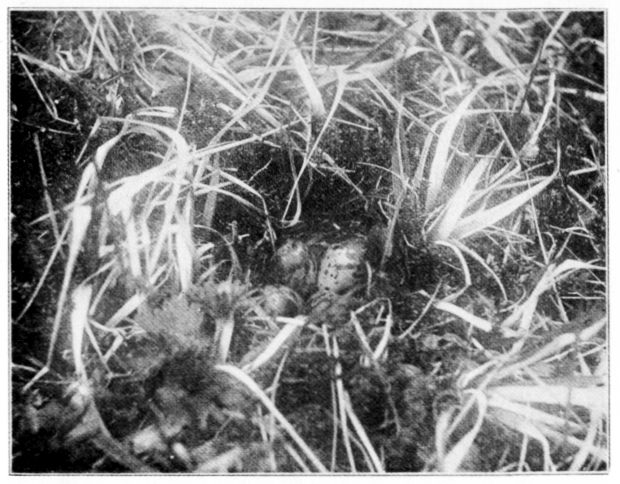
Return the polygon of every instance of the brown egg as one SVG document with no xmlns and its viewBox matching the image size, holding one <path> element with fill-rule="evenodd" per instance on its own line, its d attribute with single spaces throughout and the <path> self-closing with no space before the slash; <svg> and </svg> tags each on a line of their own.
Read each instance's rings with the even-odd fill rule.
<svg viewBox="0 0 620 484">
<path fill-rule="evenodd" d="M 277 250 L 275 255 L 276 277 L 277 281 L 289 287 L 304 297 L 305 297 L 313 291 L 316 284 L 316 279 L 317 265 L 310 247 L 304 242 L 294 239 L 288 239 L 284 245 Z"/>
<path fill-rule="evenodd" d="M 279 265 L 281 270 L 288 272 L 293 271 L 304 265 L 309 256 L 309 248 L 304 242 L 294 239 L 288 239 L 276 252 L 275 256 L 277 264 Z"/>
<path fill-rule="evenodd" d="M 263 308 L 267 314 L 273 317 L 282 316 L 291 317 L 297 315 L 301 307 L 301 298 L 290 288 L 286 286 L 280 286 L 268 285 L 261 289 L 261 302 Z"/>
</svg>

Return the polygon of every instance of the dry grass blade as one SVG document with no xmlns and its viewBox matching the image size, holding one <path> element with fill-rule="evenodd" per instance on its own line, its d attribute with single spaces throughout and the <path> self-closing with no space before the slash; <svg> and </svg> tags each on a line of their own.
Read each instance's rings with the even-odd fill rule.
<svg viewBox="0 0 620 484">
<path fill-rule="evenodd" d="M 577 433 L 581 431 L 583 426 L 582 424 L 566 418 L 566 416 L 558 415 L 534 407 L 528 403 L 520 403 L 501 397 L 492 387 L 488 392 L 489 400 L 489 406 L 492 412 L 496 409 L 501 409 L 522 417 L 541 426 L 545 426 L 548 428 L 555 428 L 570 433 Z"/>
<path fill-rule="evenodd" d="M 102 19 L 105 19 L 108 15 L 104 12 L 94 12 L 95 19 L 95 25 L 91 25 L 86 12 L 78 12 L 78 15 L 90 33 L 92 41 L 89 50 L 89 56 L 86 64 L 82 69 L 87 69 L 92 59 L 92 47 L 94 42 L 110 67 L 115 71 L 119 70 L 118 64 L 109 44 L 107 34 L 103 32 Z"/>
<path fill-rule="evenodd" d="M 299 184 L 303 174 L 311 162 L 315 153 L 319 146 L 320 141 L 324 135 L 339 105 L 345 90 L 347 83 L 346 77 L 339 74 L 336 92 L 334 96 L 330 110 L 324 121 L 322 128 L 313 143 L 308 152 L 304 157 L 304 161 L 300 170 L 295 179 L 294 184 L 289 195 L 284 213 L 282 217 L 282 222 L 286 225 L 294 225 L 298 223 L 301 212 L 301 206 L 297 203 L 296 212 L 292 219 L 287 221 L 286 218 L 294 196 L 297 193 Z"/>
<path fill-rule="evenodd" d="M 340 427 L 343 441 L 349 466 L 352 472 L 356 472 L 356 465 L 352 450 L 351 440 L 348 424 L 346 399 L 345 396 L 346 391 L 344 388 L 342 380 L 342 367 L 340 363 L 337 359 L 339 355 L 338 343 L 336 338 L 328 335 L 326 326 L 323 324 L 323 333 L 325 344 L 327 354 L 333 357 L 336 361 L 334 369 L 335 376 L 335 380 L 332 384 L 333 403 L 336 408 L 334 412 L 334 424 L 340 423 Z M 334 432 L 338 431 L 336 426 Z"/>
<path fill-rule="evenodd" d="M 92 286 L 88 285 L 80 285 L 73 291 L 72 298 L 73 308 L 71 314 L 71 322 L 72 350 L 76 374 L 79 380 L 85 381 L 87 377 L 82 352 L 84 335 L 87 329 L 89 309 L 92 292 Z"/>
<path fill-rule="evenodd" d="M 60 244 L 61 242 L 60 232 L 58 227 L 58 223 L 49 190 L 47 178 L 43 164 L 39 139 L 38 134 L 34 133 L 34 141 L 41 178 L 43 186 L 45 201 L 56 242 L 56 244 Z"/>
<path fill-rule="evenodd" d="M 449 424 L 452 412 L 448 411 L 441 414 L 437 422 L 436 437 L 436 441 L 438 460 L 438 466 L 440 471 L 450 473 L 457 472 L 470 451 L 474 440 L 479 433 L 487 411 L 486 397 L 480 392 L 471 393 L 471 398 L 475 401 L 477 414 L 476 419 L 471 429 L 448 451 L 446 447 L 450 436 L 454 430 L 454 423 L 460 421 L 462 415 L 467 411 L 467 407 L 454 420 L 452 425 Z"/>
<path fill-rule="evenodd" d="M 480 83 L 463 99 L 452 113 L 444 118 L 444 126 L 436 143 L 435 154 L 433 158 L 430 162 L 428 181 L 428 187 L 426 195 L 425 206 L 426 211 L 430 212 L 435 206 L 440 194 L 444 189 L 450 158 L 450 149 L 454 135 L 459 124 L 465 115 L 470 105 L 476 97 L 485 86 L 485 83 Z M 420 162 L 425 165 L 425 159 Z"/>
<path fill-rule="evenodd" d="M 182 292 L 188 291 L 193 283 L 194 263 L 196 256 L 196 248 L 192 234 L 191 198 L 187 198 L 183 215 L 177 214 L 177 221 L 173 228 L 173 233 L 174 239 L 172 253 L 176 260 L 176 266 Z"/>
<path fill-rule="evenodd" d="M 488 21 L 487 25 L 479 29 L 483 36 L 483 45 L 494 60 L 500 65 L 508 71 L 514 72 L 520 79 L 523 84 L 527 84 L 527 78 L 519 69 L 519 67 L 508 47 L 511 41 L 509 37 L 501 32 L 502 26 L 510 27 L 505 23 L 509 13 L 504 11 L 490 14 L 481 18 L 482 22 Z"/>
<path fill-rule="evenodd" d="M 299 316 L 295 318 L 278 318 L 282 321 L 287 323 L 268 344 L 260 354 L 250 362 L 243 367 L 243 371 L 250 373 L 257 370 L 273 359 L 276 355 L 280 353 L 282 349 L 288 347 L 298 334 L 307 321 L 304 316 Z"/>
<path fill-rule="evenodd" d="M 26 65 L 23 56 L 17 56 L 30 82 L 38 96 L 40 100 L 45 107 L 47 111 L 51 118 L 72 126 L 75 125 L 75 121 L 71 121 L 64 119 L 59 116 L 55 105 L 52 100 L 47 99 L 43 94 L 40 89 L 32 74 Z"/>
<path fill-rule="evenodd" d="M 291 425 L 272 402 L 249 376 L 240 369 L 229 365 L 217 365 L 215 369 L 228 374 L 237 380 L 248 388 L 274 416 L 279 423 L 300 448 L 306 456 L 319 472 L 328 472 L 325 467 Z"/>
<path fill-rule="evenodd" d="M 596 321 L 589 326 L 578 333 L 567 332 L 558 336 L 533 354 L 499 371 L 495 376 L 500 379 L 506 376 L 515 374 L 516 372 L 548 357 L 557 354 L 565 348 L 573 344 L 577 341 L 586 341 L 592 338 L 606 326 L 606 317 Z M 516 345 L 517 351 L 520 345 L 518 342 Z"/>
<path fill-rule="evenodd" d="M 66 239 L 71 227 L 70 223 L 66 223 L 53 250 L 32 293 L 20 313 L 15 319 L 15 323 L 20 321 L 28 311 L 39 293 L 47 277 L 56 258 L 61 251 L 63 243 Z"/>
<path fill-rule="evenodd" d="M 294 39 L 295 35 L 291 32 L 291 39 L 288 40 L 288 55 L 292 65 L 301 81 L 308 98 L 311 109 L 312 116 L 316 118 L 321 119 L 325 116 L 326 112 L 321 93 L 310 72 L 310 70 L 300 50 L 295 44 Z M 303 14 L 299 24 L 300 26 L 303 21 Z"/>
<path fill-rule="evenodd" d="M 369 457 L 373 467 L 371 472 L 380 473 L 385 473 L 383 465 L 366 432 L 359 419 L 355 413 L 348 393 L 344 389 L 343 394 L 346 414 L 358 436 L 366 453 Z"/>
<path fill-rule="evenodd" d="M 73 80 L 73 76 L 69 74 L 66 70 L 61 69 L 49 63 L 24 53 L 19 53 L 15 55 L 17 55 L 19 59 L 34 65 L 51 73 L 63 81 L 69 83 Z"/>
<path fill-rule="evenodd" d="M 174 24 L 167 27 L 178 34 L 179 43 L 184 46 L 187 50 L 163 44 L 152 44 L 143 47 L 140 53 L 145 54 L 158 51 L 169 53 L 183 60 L 188 64 L 193 65 L 200 73 L 205 74 L 242 103 L 247 102 L 248 96 L 246 88 L 228 67 L 219 59 L 213 62 L 216 53 L 207 48 L 204 43 L 196 44 L 193 35 L 186 32 L 184 28 Z M 271 126 L 277 128 L 280 124 L 269 111 L 255 104 L 254 111 Z M 164 19 L 164 24 L 169 24 Z"/>
<path fill-rule="evenodd" d="M 123 321 L 131 315 L 146 300 L 146 295 L 141 293 L 136 293 L 129 298 L 110 318 L 106 321 L 105 326 L 109 328 L 115 328 L 119 323 Z"/>
<path fill-rule="evenodd" d="M 89 225 L 92 211 L 90 207 L 83 206 L 79 206 L 73 209 L 71 216 L 71 225 L 72 227 L 68 258 L 66 264 L 60 294 L 52 327 L 47 358 L 45 366 L 28 384 L 24 386 L 23 391 L 27 391 L 34 383 L 48 371 L 53 359 L 60 328 L 62 316 L 78 254 L 82 246 L 83 240 Z"/>
<path fill-rule="evenodd" d="M 472 283 L 470 270 L 467 262 L 463 254 L 465 246 L 462 244 L 458 244 L 444 241 L 440 240 L 436 240 L 436 245 L 446 247 L 450 249 L 454 252 L 458 259 L 461 266 L 465 282 L 464 287 L 465 288 L 469 287 Z M 450 298 L 455 300 L 456 295 Z"/>
<path fill-rule="evenodd" d="M 495 224 L 513 213 L 526 203 L 544 190 L 555 178 L 557 172 L 552 175 L 544 178 L 537 184 L 506 201 L 491 208 L 479 211 L 460 220 L 454 229 L 452 236 L 458 239 L 465 238 L 477 233 L 490 226 Z"/>
<path fill-rule="evenodd" d="M 601 448 L 594 443 L 598 435 L 604 434 L 605 430 L 602 415 L 595 413 L 591 415 L 591 419 L 586 436 L 578 447 L 578 451 L 574 458 L 568 471 L 577 472 L 585 468 L 585 464 L 590 455 L 596 456 L 598 458 L 603 462 L 609 462 L 609 457 L 605 447 Z"/>
<path fill-rule="evenodd" d="M 434 303 L 434 307 L 440 310 L 448 312 L 458 317 L 468 323 L 472 326 L 483 331 L 488 332 L 493 328 L 490 322 L 474 315 L 463 309 L 451 303 L 443 301 L 438 301 Z"/>
<path fill-rule="evenodd" d="M 392 194 L 396 200 L 400 200 L 404 196 L 403 193 L 406 189 L 405 180 L 409 177 L 405 166 L 403 152 L 406 147 L 404 138 L 405 132 L 403 126 L 403 111 L 402 108 L 398 110 L 392 146 L 391 164 L 392 180 Z M 401 98 L 401 107 L 403 104 Z"/>
<path fill-rule="evenodd" d="M 539 427 L 534 424 L 530 421 L 524 419 L 522 415 L 518 415 L 501 409 L 493 409 L 493 416 L 501 421 L 505 425 L 521 433 L 529 438 L 535 439 L 540 445 L 543 451 L 543 469 L 547 472 L 552 472 L 556 470 L 556 467 L 551 457 L 551 452 L 549 443 L 547 439 L 541 431 Z"/>
<path fill-rule="evenodd" d="M 607 389 L 604 385 L 604 380 L 600 378 L 574 377 L 565 382 L 561 380 L 556 382 L 552 378 L 543 385 L 502 385 L 490 388 L 491 393 L 512 401 L 556 405 L 561 405 L 566 407 L 577 406 L 583 407 L 596 414 L 601 414 L 607 410 Z"/>
<path fill-rule="evenodd" d="M 491 276 L 496 283 L 500 290 L 505 301 L 508 299 L 507 292 L 500 278 L 477 252 L 458 241 L 454 241 L 454 246 L 471 257 L 479 263 Z"/>
<path fill-rule="evenodd" d="M 532 319 L 540 297 L 557 283 L 570 275 L 574 272 L 580 270 L 603 270 L 603 268 L 594 265 L 576 260 L 566 260 L 558 265 L 552 264 L 548 267 L 539 280 L 526 301 L 519 305 L 517 309 L 510 314 L 502 323 L 502 327 L 506 332 L 518 325 L 518 332 L 523 333 L 528 331 L 532 323 Z"/>
<path fill-rule="evenodd" d="M 219 154 L 215 154 L 213 157 L 205 156 L 205 162 L 200 164 L 198 172 L 202 172 L 202 165 L 212 166 L 212 172 L 209 178 L 209 182 L 207 192 L 202 212 L 204 225 L 210 228 L 213 224 L 213 219 L 215 214 L 218 192 L 214 189 L 220 184 L 220 167 Z M 200 173 L 197 173 L 194 183 L 197 187 L 199 184 L 199 177 Z"/>
<path fill-rule="evenodd" d="M 472 197 L 473 193 L 481 178 L 488 168 L 492 160 L 491 158 L 484 158 L 476 164 L 460 187 L 454 192 L 444 210 L 444 214 L 437 219 L 439 223 L 436 222 L 429 230 L 428 236 L 429 240 L 446 241 L 452 239 L 459 240 L 456 229 L 463 218 L 463 214 L 468 210 L 468 203 Z"/>
</svg>

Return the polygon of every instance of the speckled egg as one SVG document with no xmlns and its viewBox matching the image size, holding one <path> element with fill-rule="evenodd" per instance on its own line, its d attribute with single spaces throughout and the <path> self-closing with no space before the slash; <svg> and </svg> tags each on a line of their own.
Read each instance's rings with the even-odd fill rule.
<svg viewBox="0 0 620 484">
<path fill-rule="evenodd" d="M 275 255 L 276 269 L 276 278 L 278 282 L 288 286 L 304 297 L 313 291 L 316 283 L 317 264 L 315 263 L 311 253 L 310 247 L 305 243 L 299 240 L 293 239 L 289 239 L 277 250 Z"/>
<path fill-rule="evenodd" d="M 335 293 L 341 293 L 347 291 L 360 282 L 363 276 L 365 268 L 365 254 L 366 250 L 364 240 L 360 238 L 354 238 L 337 244 L 333 244 L 328 247 L 320 262 L 317 280 L 318 290 L 326 290 Z"/>
<path fill-rule="evenodd" d="M 266 285 L 262 289 L 258 298 L 259 303 L 263 309 L 268 315 L 273 317 L 282 316 L 292 317 L 298 313 L 302 304 L 300 296 L 295 293 L 292 289 L 286 286 Z"/>
<path fill-rule="evenodd" d="M 288 239 L 276 252 L 275 256 L 278 266 L 284 271 L 292 271 L 304 265 L 309 257 L 309 250 L 307 244 L 299 240 L 293 239 Z"/>
</svg>

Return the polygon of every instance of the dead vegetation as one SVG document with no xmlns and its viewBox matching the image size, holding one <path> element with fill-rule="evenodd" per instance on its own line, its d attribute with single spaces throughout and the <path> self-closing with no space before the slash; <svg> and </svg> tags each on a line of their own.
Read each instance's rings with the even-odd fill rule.
<svg viewBox="0 0 620 484">
<path fill-rule="evenodd" d="M 600 12 L 486 11 L 363 11 L 337 12 L 174 10 L 11 12 L 11 128 L 13 472 L 249 472 L 457 472 L 604 471 L 608 466 L 605 90 L 604 14 Z"/>
</svg>

